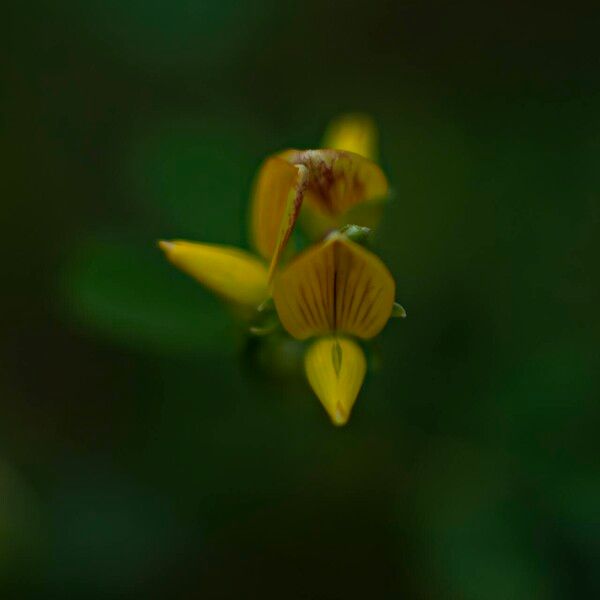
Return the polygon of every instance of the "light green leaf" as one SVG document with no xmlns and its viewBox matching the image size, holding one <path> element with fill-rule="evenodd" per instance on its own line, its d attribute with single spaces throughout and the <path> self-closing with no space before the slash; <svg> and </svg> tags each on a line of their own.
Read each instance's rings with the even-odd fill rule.
<svg viewBox="0 0 600 600">
<path fill-rule="evenodd" d="M 223 306 L 196 283 L 169 265 L 151 240 L 143 244 L 90 240 L 74 250 L 64 267 L 61 292 L 64 311 L 80 328 L 122 344 L 140 349 L 164 352 L 202 352 L 212 354 L 220 354 L 233 351 L 233 329 Z"/>
</svg>

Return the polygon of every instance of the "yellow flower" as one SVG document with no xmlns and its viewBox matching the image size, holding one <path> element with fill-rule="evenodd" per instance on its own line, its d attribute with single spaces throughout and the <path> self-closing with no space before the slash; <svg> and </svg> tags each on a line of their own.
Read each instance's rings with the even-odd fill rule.
<svg viewBox="0 0 600 600">
<path fill-rule="evenodd" d="M 378 257 L 355 242 L 371 227 L 389 190 L 386 176 L 375 162 L 377 142 L 376 130 L 370 118 L 359 115 L 348 115 L 332 123 L 325 137 L 325 150 L 287 150 L 266 159 L 258 173 L 251 198 L 250 235 L 257 255 L 233 247 L 177 240 L 158 243 L 172 263 L 249 316 L 263 315 L 264 321 L 249 328 L 256 335 L 264 335 L 280 323 L 291 336 L 299 340 L 312 340 L 304 359 L 305 372 L 310 385 L 335 424 L 342 425 L 347 422 L 365 377 L 367 365 L 365 355 L 357 340 L 368 340 L 379 334 L 391 316 L 405 316 L 403 309 L 394 302 L 395 284 L 388 270 Z M 347 224 L 342 230 L 331 233 L 322 241 L 304 251 L 281 271 L 277 270 L 303 206 L 304 223 L 316 239 Z M 264 302 L 272 295 L 273 303 Z"/>
<path fill-rule="evenodd" d="M 336 425 L 346 424 L 363 381 L 366 370 L 366 362 L 362 348 L 348 336 L 365 340 L 373 338 L 381 331 L 391 316 L 394 306 L 395 284 L 387 268 L 377 256 L 337 232 L 324 242 L 304 252 L 275 278 L 273 290 L 273 299 L 283 327 L 294 337 L 301 340 L 318 337 L 305 355 L 305 369 L 309 383 Z"/>
</svg>

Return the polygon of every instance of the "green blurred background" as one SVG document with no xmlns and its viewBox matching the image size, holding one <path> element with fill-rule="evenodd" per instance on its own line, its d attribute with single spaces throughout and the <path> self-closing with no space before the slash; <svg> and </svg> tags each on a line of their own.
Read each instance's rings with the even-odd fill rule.
<svg viewBox="0 0 600 600">
<path fill-rule="evenodd" d="M 81 2 L 55 0 L 5 6 L 2 67 L 2 273 L 0 357 L 0 587 L 2 598 L 346 598 L 527 599 L 600 597 L 599 367 L 600 147 L 599 9 L 515 3 L 326 2 L 89 0 Z M 380 371 L 368 377 L 348 427 L 335 430 L 299 375 L 287 374 L 289 355 L 264 352 L 249 363 L 239 354 L 243 343 L 226 311 L 200 287 L 168 265 L 154 245 L 156 238 L 173 237 L 245 245 L 248 194 L 255 170 L 265 155 L 286 147 L 315 147 L 329 119 L 347 110 L 369 112 L 381 128 L 381 160 L 396 193 L 376 242 L 398 283 L 398 298 L 409 312 L 406 321 L 390 323 L 378 343 Z M 267 364 L 280 374 L 270 379 L 259 366 Z"/>
</svg>

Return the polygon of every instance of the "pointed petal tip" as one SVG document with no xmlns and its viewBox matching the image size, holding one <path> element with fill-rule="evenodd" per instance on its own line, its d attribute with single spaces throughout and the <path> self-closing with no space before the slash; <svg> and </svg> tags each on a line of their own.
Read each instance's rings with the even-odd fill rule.
<svg viewBox="0 0 600 600">
<path fill-rule="evenodd" d="M 337 427 L 342 427 L 347 424 L 349 418 L 349 414 L 342 410 L 339 405 L 331 415 L 330 414 L 332 423 Z"/>
<path fill-rule="evenodd" d="M 176 245 L 172 242 L 164 240 L 159 240 L 157 243 L 158 247 L 166 253 L 168 253 L 172 251 L 175 246 Z"/>
</svg>

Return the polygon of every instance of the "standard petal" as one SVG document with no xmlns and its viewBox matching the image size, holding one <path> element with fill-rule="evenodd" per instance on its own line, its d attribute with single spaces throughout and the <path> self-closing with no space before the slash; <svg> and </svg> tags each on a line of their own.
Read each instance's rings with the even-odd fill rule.
<svg viewBox="0 0 600 600">
<path fill-rule="evenodd" d="M 232 247 L 184 241 L 163 241 L 159 242 L 160 247 L 173 264 L 196 279 L 225 300 L 241 306 L 256 307 L 268 297 L 267 274 L 267 268 L 261 261 L 251 254 L 242 250 Z"/>
<path fill-rule="evenodd" d="M 318 340 L 310 346 L 305 356 L 305 370 L 309 383 L 335 425 L 343 425 L 348 421 L 350 414 L 363 382 L 366 371 L 366 361 L 363 351 L 357 343 L 346 338 L 326 337 Z"/>
<path fill-rule="evenodd" d="M 282 324 L 291 335 L 299 339 L 335 332 L 347 333 L 363 339 L 369 339 L 378 334 L 391 316 L 395 291 L 395 284 L 387 268 L 377 256 L 339 234 L 303 253 L 274 279 L 273 297 Z"/>
<path fill-rule="evenodd" d="M 323 147 L 349 151 L 365 157 L 373 161 L 377 160 L 378 133 L 373 119 L 367 115 L 355 113 L 343 115 L 332 121 L 326 131 L 323 141 Z"/>
<path fill-rule="evenodd" d="M 295 208 L 296 192 L 298 185 L 298 169 L 285 159 L 278 156 L 274 156 L 267 159 L 260 168 L 255 184 L 251 204 L 251 235 L 252 241 L 258 252 L 267 260 L 271 259 L 276 250 L 283 220 L 291 210 L 290 206 Z M 301 197 L 295 210 L 296 217 L 301 203 Z"/>
<path fill-rule="evenodd" d="M 372 161 L 352 152 L 328 149 L 299 151 L 296 156 L 291 156 L 288 160 L 304 165 L 308 171 L 308 178 L 304 198 L 309 206 L 326 217 L 335 221 L 349 210 L 364 203 L 378 203 L 388 196 L 389 188 L 387 179 L 379 166 Z"/>
</svg>

